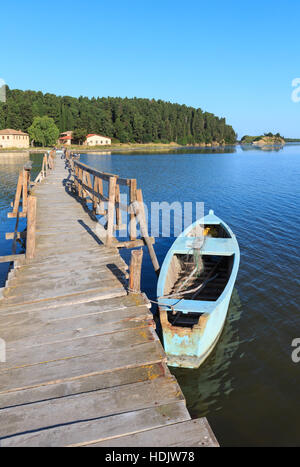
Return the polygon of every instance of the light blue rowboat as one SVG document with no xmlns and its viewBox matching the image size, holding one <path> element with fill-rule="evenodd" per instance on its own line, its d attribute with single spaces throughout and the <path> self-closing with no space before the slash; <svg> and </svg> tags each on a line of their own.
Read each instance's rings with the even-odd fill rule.
<svg viewBox="0 0 300 467">
<path fill-rule="evenodd" d="M 161 269 L 157 287 L 157 293 L 164 345 L 168 360 L 168 365 L 190 368 L 196 368 L 200 366 L 213 350 L 222 332 L 226 318 L 229 304 L 239 267 L 240 255 L 238 243 L 235 236 L 227 224 L 215 215 L 213 210 L 209 210 L 209 214 L 189 226 L 175 241 L 166 256 Z"/>
</svg>

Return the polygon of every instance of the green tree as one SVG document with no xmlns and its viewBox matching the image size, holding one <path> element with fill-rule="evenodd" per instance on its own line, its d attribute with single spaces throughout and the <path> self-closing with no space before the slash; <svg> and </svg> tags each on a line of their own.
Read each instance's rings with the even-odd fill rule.
<svg viewBox="0 0 300 467">
<path fill-rule="evenodd" d="M 29 135 L 34 144 L 39 145 L 44 147 L 51 146 L 55 145 L 59 135 L 59 130 L 55 124 L 53 119 L 49 117 L 45 116 L 43 117 L 35 117 L 32 124 L 28 129 Z"/>
<path fill-rule="evenodd" d="M 189 144 L 213 141 L 231 143 L 235 143 L 236 135 L 232 127 L 226 124 L 225 118 L 219 118 L 213 114 L 195 108 L 154 99 L 107 97 L 95 98 L 62 96 L 46 93 L 30 91 L 12 90 L 6 88 L 7 99 L 0 107 L 0 127 L 5 128 L 21 129 L 25 131 L 31 126 L 35 117 L 51 117 L 61 132 L 69 130 L 86 129 L 86 133 L 99 133 L 119 140 L 124 143 L 129 141 L 141 143 L 154 142 L 167 142 L 176 141 Z M 36 139 L 37 144 L 43 144 Z"/>
<path fill-rule="evenodd" d="M 75 144 L 81 144 L 85 141 L 87 133 L 87 130 L 85 129 L 80 128 L 75 130 L 74 130 L 72 135 L 72 139 Z"/>
</svg>

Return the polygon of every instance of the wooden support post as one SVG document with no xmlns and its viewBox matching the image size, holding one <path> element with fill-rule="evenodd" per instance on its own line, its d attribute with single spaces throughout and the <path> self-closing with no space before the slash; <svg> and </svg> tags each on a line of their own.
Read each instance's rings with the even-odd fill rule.
<svg viewBox="0 0 300 467">
<path fill-rule="evenodd" d="M 87 184 L 86 172 L 83 169 L 82 172 L 82 176 L 81 178 L 82 184 L 88 185 Z M 84 202 L 85 201 L 86 203 L 87 194 L 86 190 L 82 187 L 81 195 Z"/>
<path fill-rule="evenodd" d="M 97 211 L 98 199 L 98 198 L 95 193 L 92 198 L 93 200 L 93 212 L 95 215 Z M 94 176 L 93 185 L 93 189 L 96 194 L 98 191 L 98 177 Z"/>
<path fill-rule="evenodd" d="M 43 156 L 42 166 L 41 173 L 42 179 L 44 179 L 44 158 Z"/>
<path fill-rule="evenodd" d="M 149 253 L 155 272 L 159 276 L 160 268 L 154 248 L 151 240 L 149 236 L 145 213 L 142 193 L 142 189 L 137 189 L 137 202 L 133 203 L 134 212 L 138 221 L 140 225 L 141 235 L 145 242 L 148 248 Z"/>
<path fill-rule="evenodd" d="M 111 177 L 109 181 L 109 194 L 108 209 L 107 226 L 106 245 L 109 246 L 111 245 L 113 238 L 114 226 L 114 222 L 115 200 L 116 186 L 117 178 L 115 177 Z"/>
<path fill-rule="evenodd" d="M 120 204 L 120 187 L 117 183 L 116 186 L 116 192 L 115 196 L 116 208 L 116 224 L 115 229 L 117 230 L 121 230 L 122 228 L 122 218 Z"/>
<path fill-rule="evenodd" d="M 78 195 L 81 199 L 83 191 L 82 187 L 83 177 L 83 171 L 80 167 L 78 170 L 78 177 L 79 181 L 78 188 Z"/>
<path fill-rule="evenodd" d="M 15 255 L 16 253 L 16 246 L 18 236 L 18 232 L 19 216 L 19 210 L 17 213 L 17 217 L 14 232 L 13 239 L 12 250 L 12 254 Z"/>
<path fill-rule="evenodd" d="M 100 200 L 99 204 L 99 208 L 97 214 L 101 215 L 105 215 L 106 214 L 104 202 L 103 200 Z M 103 183 L 102 179 L 97 177 L 98 183 L 97 185 L 98 189 L 98 193 L 103 196 Z"/>
<path fill-rule="evenodd" d="M 129 293 L 132 294 L 137 294 L 141 292 L 140 288 L 141 278 L 141 271 L 143 255 L 143 251 L 142 248 L 137 250 L 132 250 L 131 254 L 131 258 L 129 274 Z"/>
<path fill-rule="evenodd" d="M 16 193 L 13 208 L 13 213 L 17 214 L 18 210 L 19 210 L 19 205 L 21 197 L 23 184 L 23 172 L 20 172 L 18 180 Z"/>
<path fill-rule="evenodd" d="M 35 251 L 35 244 L 36 222 L 36 197 L 31 195 L 28 198 L 27 224 L 26 248 L 26 259 L 31 259 L 34 257 Z"/>
<path fill-rule="evenodd" d="M 90 174 L 88 173 L 86 173 L 86 182 L 88 183 L 86 183 L 89 188 L 93 189 L 91 178 Z M 92 194 L 88 193 L 88 196 L 91 197 L 91 195 Z"/>
<path fill-rule="evenodd" d="M 130 223 L 129 227 L 130 233 L 130 238 L 131 240 L 135 240 L 136 238 L 136 220 L 135 216 L 133 212 L 131 212 L 130 215 Z M 131 179 L 130 182 L 130 205 L 132 205 L 137 199 L 136 188 L 137 186 L 136 179 Z"/>
<path fill-rule="evenodd" d="M 78 182 L 77 177 L 78 179 L 78 167 L 76 166 L 74 166 L 74 181 L 75 191 L 78 195 Z"/>
<path fill-rule="evenodd" d="M 27 213 L 27 207 L 28 189 L 28 171 L 24 169 L 23 170 L 23 180 L 22 199 L 22 210 L 23 214 Z"/>
<path fill-rule="evenodd" d="M 46 155 L 45 153 L 43 162 L 44 170 L 44 177 L 47 177 L 48 161 L 47 154 Z"/>
</svg>

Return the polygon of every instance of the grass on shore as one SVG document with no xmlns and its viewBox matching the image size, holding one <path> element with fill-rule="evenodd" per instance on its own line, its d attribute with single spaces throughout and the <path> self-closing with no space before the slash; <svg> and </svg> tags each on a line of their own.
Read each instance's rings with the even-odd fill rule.
<svg viewBox="0 0 300 467">
<path fill-rule="evenodd" d="M 110 145 L 85 146 L 83 145 L 72 145 L 65 147 L 69 150 L 73 152 L 86 153 L 112 152 L 123 151 L 121 152 L 142 151 L 152 152 L 159 151 L 171 151 L 177 148 L 191 147 L 213 147 L 219 145 L 215 143 L 209 144 L 201 143 L 203 144 L 188 145 L 184 146 L 174 142 L 169 143 L 114 143 Z M 44 152 L 53 149 L 52 147 L 31 147 L 29 148 L 0 148 L 0 152 L 24 152 L 22 151 L 37 153 Z M 61 146 L 60 149 L 64 149 Z"/>
</svg>

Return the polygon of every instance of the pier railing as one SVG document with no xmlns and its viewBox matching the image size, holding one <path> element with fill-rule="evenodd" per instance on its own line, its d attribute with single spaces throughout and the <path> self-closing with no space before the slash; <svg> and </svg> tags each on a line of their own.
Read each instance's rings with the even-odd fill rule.
<svg viewBox="0 0 300 467">
<path fill-rule="evenodd" d="M 155 241 L 154 238 L 149 236 L 147 223 L 144 206 L 142 190 L 138 188 L 136 179 L 123 178 L 116 175 L 100 171 L 85 164 L 77 160 L 67 151 L 66 158 L 67 164 L 73 177 L 74 183 L 74 187 L 76 194 L 81 201 L 85 203 L 90 202 L 92 212 L 96 215 L 106 216 L 105 242 L 106 246 L 115 246 L 119 248 L 134 248 L 146 245 L 148 249 L 155 272 L 159 274 L 159 265 L 153 245 Z M 129 215 L 129 241 L 119 241 L 114 235 L 115 231 L 122 230 L 127 227 L 122 224 L 122 211 Z M 120 186 L 127 190 L 126 202 L 121 202 Z M 141 263 L 142 255 L 138 256 L 133 251 L 132 262 L 137 264 Z M 137 224 L 140 228 L 140 238 L 137 238 Z M 139 267 L 132 268 L 138 276 Z M 104 193 L 104 183 L 107 183 L 106 190 L 106 196 Z M 138 282 L 135 277 L 133 284 Z"/>
<path fill-rule="evenodd" d="M 23 259 L 25 255 L 27 259 L 31 259 L 34 257 L 35 249 L 35 236 L 36 214 L 36 197 L 33 195 L 32 190 L 35 185 L 43 180 L 54 167 L 55 155 L 55 151 L 52 151 L 48 154 L 44 154 L 42 164 L 41 170 L 33 182 L 31 178 L 32 161 L 28 161 L 20 172 L 19 174 L 14 201 L 11 203 L 12 211 L 8 213 L 8 218 L 16 218 L 16 222 L 14 232 L 6 233 L 6 240 L 13 240 L 12 249 L 12 254 L 10 255 L 0 257 L 0 263 L 15 261 L 19 259 Z M 17 241 L 23 240 L 21 239 L 26 239 L 26 255 L 16 254 Z M 27 227 L 25 232 L 18 232 L 19 220 L 21 218 L 27 218 Z"/>
</svg>

